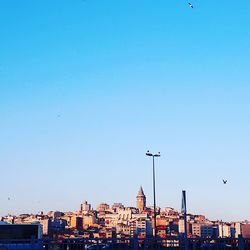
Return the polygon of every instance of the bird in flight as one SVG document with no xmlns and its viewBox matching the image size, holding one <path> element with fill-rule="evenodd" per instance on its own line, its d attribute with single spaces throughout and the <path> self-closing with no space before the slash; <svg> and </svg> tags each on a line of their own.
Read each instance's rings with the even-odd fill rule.
<svg viewBox="0 0 250 250">
<path fill-rule="evenodd" d="M 223 184 L 226 184 L 227 182 L 227 180 L 221 179 L 223 180 Z"/>
<path fill-rule="evenodd" d="M 194 8 L 192 4 L 189 2 L 188 4 L 190 8 Z"/>
</svg>

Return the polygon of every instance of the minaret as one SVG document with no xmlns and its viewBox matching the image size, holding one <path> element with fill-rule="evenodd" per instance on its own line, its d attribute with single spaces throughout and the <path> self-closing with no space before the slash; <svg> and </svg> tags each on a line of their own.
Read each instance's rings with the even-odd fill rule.
<svg viewBox="0 0 250 250">
<path fill-rule="evenodd" d="M 136 197 L 137 208 L 139 209 L 139 212 L 141 212 L 145 209 L 146 205 L 146 197 L 141 186 L 140 187 L 140 188 Z"/>
</svg>

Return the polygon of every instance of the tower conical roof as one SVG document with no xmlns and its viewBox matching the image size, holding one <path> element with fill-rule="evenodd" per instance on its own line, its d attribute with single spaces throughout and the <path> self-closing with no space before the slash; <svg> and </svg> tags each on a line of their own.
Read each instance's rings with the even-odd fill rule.
<svg viewBox="0 0 250 250">
<path fill-rule="evenodd" d="M 137 197 L 140 196 L 146 197 L 145 196 L 142 186 L 140 186 L 140 188 L 138 192 Z"/>
</svg>

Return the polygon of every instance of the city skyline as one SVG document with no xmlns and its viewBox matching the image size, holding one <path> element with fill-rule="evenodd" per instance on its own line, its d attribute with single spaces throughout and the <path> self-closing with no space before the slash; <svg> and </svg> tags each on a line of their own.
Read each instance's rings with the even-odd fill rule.
<svg viewBox="0 0 250 250">
<path fill-rule="evenodd" d="M 187 190 L 187 210 L 195 214 L 204 213 L 208 218 L 239 221 L 249 219 L 250 200 L 246 198 L 246 193 L 250 188 L 250 162 L 249 158 L 250 140 L 250 63 L 249 0 L 243 0 L 238 4 L 231 0 L 192 1 L 194 8 L 190 8 L 185 1 L 165 0 L 153 1 L 79 0 L 27 0 L 23 0 L 0 1 L 0 118 L 0 165 L 1 171 L 0 214 L 56 210 L 73 210 L 81 200 L 88 200 L 95 206 L 103 200 L 110 204 L 117 202 L 135 205 L 134 194 L 141 184 L 147 196 L 147 202 L 153 205 L 152 172 L 152 162 L 145 154 L 147 150 L 161 153 L 161 157 L 155 161 L 156 181 L 156 205 L 161 207 L 170 206 L 178 209 L 181 205 L 181 190 Z M 227 179 L 227 185 L 223 184 L 222 179 Z"/>
<path fill-rule="evenodd" d="M 153 221 L 154 205 L 152 204 L 148 204 L 147 199 L 142 186 L 141 185 L 135 197 L 135 205 L 132 206 L 124 204 L 121 202 L 114 202 L 112 205 L 104 201 L 99 203 L 95 206 L 94 206 L 86 200 L 85 200 L 78 204 L 78 208 L 76 209 L 65 211 L 59 209 L 57 210 L 39 211 L 31 213 L 11 214 L 0 215 L 0 218 L 4 219 L 3 218 L 11 216 L 18 217 L 24 215 L 41 215 L 59 213 L 65 213 L 67 214 L 76 213 L 76 215 L 90 214 L 94 211 L 112 211 L 117 214 L 117 209 L 125 210 L 130 209 L 134 211 L 135 208 L 138 214 L 147 214 L 147 215 L 151 214 Z M 183 217 L 184 211 L 183 195 L 181 198 L 182 199 L 181 204 L 181 208 L 176 208 L 168 206 L 162 207 L 156 205 L 156 210 L 157 218 L 162 212 L 164 213 L 169 210 L 170 211 L 178 212 L 177 213 Z M 193 213 L 189 211 L 185 204 L 185 210 L 188 215 L 192 215 L 196 216 L 201 217 L 209 221 L 215 221 L 219 222 L 232 223 L 237 222 L 232 220 L 228 221 L 224 221 L 220 219 L 212 219 L 212 220 L 202 213 Z M 238 222 L 243 222 L 249 224 L 249 222 L 246 218 L 245 220 L 239 221 Z M 185 191 L 182 190 L 182 196 Z M 109 216 L 109 213 L 106 215 Z"/>
<path fill-rule="evenodd" d="M 182 190 L 182 206 L 181 210 L 169 207 L 162 208 L 153 206 L 148 206 L 147 202 L 147 198 L 141 185 L 136 196 L 136 206 L 130 207 L 118 202 L 111 205 L 106 203 L 101 203 L 95 208 L 86 200 L 82 202 L 77 210 L 73 211 L 51 211 L 47 212 L 41 211 L 38 213 L 0 216 L 0 223 L 3 227 L 20 226 L 37 225 L 41 230 L 43 237 L 52 238 L 92 238 L 127 238 L 131 237 L 142 238 L 146 238 L 157 237 L 161 238 L 174 237 L 181 237 L 184 233 L 190 239 L 199 237 L 200 239 L 223 238 L 232 239 L 249 238 L 250 234 L 250 222 L 246 220 L 242 221 L 232 221 L 212 220 L 208 218 L 203 214 L 198 214 L 188 213 L 186 209 L 186 192 Z"/>
<path fill-rule="evenodd" d="M 93 241 L 101 243 L 111 238 L 113 243 L 116 242 L 121 246 L 130 246 L 131 240 L 136 241 L 150 241 L 157 238 L 157 244 L 165 242 L 169 242 L 177 247 L 182 248 L 182 241 L 185 237 L 189 243 L 185 249 L 189 249 L 190 245 L 193 241 L 203 243 L 211 242 L 220 246 L 223 241 L 227 242 L 226 246 L 235 246 L 242 250 L 247 243 L 250 236 L 250 222 L 246 220 L 244 221 L 232 221 L 228 222 L 220 220 L 211 220 L 204 215 L 198 214 L 187 213 L 186 206 L 186 191 L 182 190 L 182 206 L 181 211 L 169 207 L 163 208 L 155 207 L 155 202 L 153 207 L 147 206 L 147 198 L 141 185 L 136 196 L 136 207 L 129 207 L 125 206 L 121 203 L 115 203 L 111 205 L 104 203 L 100 203 L 95 209 L 86 200 L 82 202 L 76 211 L 50 211 L 47 213 L 41 212 L 33 214 L 7 215 L 0 218 L 1 235 L 4 240 L 15 238 L 15 240 L 22 240 L 24 235 L 27 237 L 32 234 L 41 240 L 52 241 L 61 243 L 64 241 L 74 240 L 74 248 L 79 241 L 88 245 Z M 240 243 L 244 247 L 238 247 Z M 197 247 L 196 243 L 193 248 Z M 138 247 L 133 248 L 138 250 Z"/>
<path fill-rule="evenodd" d="M 94 211 L 99 209 L 97 208 L 104 205 L 106 206 L 107 204 L 110 208 L 116 205 L 120 205 L 125 208 L 137 208 L 139 213 L 140 213 L 147 208 L 150 208 L 153 213 L 154 208 L 154 204 L 148 204 L 144 191 L 142 186 L 140 186 L 139 190 L 136 196 L 135 197 L 134 204 L 124 204 L 123 202 L 119 201 L 113 201 L 113 203 L 109 203 L 105 201 L 104 200 L 98 203 L 93 205 L 92 203 L 86 200 L 83 200 L 81 204 L 79 202 L 77 208 L 67 210 L 57 209 L 53 210 L 53 209 L 49 210 L 29 211 L 23 211 L 22 213 L 16 214 L 12 213 L 4 214 L 0 214 L 0 218 L 2 216 L 18 216 L 24 214 L 29 214 L 33 215 L 42 213 L 43 214 L 54 212 L 66 212 L 66 213 L 70 212 L 70 213 L 75 211 L 75 212 L 83 210 L 83 206 L 87 206 L 89 210 Z M 181 206 L 177 208 L 176 207 L 168 206 L 162 206 L 156 205 L 156 210 L 160 209 L 160 211 L 167 209 L 172 209 L 175 211 L 179 211 L 177 212 L 182 213 L 183 207 L 182 199 L 181 201 Z M 187 206 L 187 213 L 193 215 L 205 216 L 208 220 L 217 221 L 223 221 L 221 218 L 210 218 L 204 213 L 200 212 L 196 213 L 192 211 L 189 211 Z M 224 220 L 224 222 L 230 223 L 235 222 L 247 222 L 249 221 L 246 217 L 245 219 L 237 220 L 230 219 Z M 9 202 L 11 199 L 9 196 L 8 198 Z"/>
</svg>

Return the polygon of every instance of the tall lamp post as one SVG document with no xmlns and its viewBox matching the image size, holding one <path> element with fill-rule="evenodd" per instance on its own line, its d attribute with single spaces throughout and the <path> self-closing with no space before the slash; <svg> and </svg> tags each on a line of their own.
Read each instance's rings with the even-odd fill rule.
<svg viewBox="0 0 250 250">
<path fill-rule="evenodd" d="M 146 153 L 146 155 L 152 157 L 153 161 L 153 191 L 154 207 L 154 221 L 153 236 L 156 237 L 156 205 L 155 190 L 155 169 L 154 158 L 156 157 L 160 157 L 160 152 L 156 153 L 158 154 L 153 154 L 149 152 L 149 149 Z"/>
</svg>

